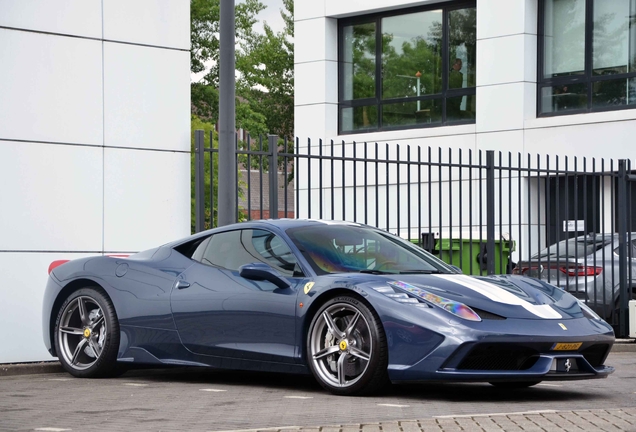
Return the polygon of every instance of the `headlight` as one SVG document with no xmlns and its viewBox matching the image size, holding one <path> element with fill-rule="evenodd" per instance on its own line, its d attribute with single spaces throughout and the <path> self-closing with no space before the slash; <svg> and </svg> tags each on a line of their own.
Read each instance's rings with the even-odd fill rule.
<svg viewBox="0 0 636 432">
<path fill-rule="evenodd" d="M 389 287 L 383 287 L 373 288 L 377 291 L 401 303 L 410 303 L 416 306 L 427 307 L 430 305 L 436 306 L 458 317 L 471 321 L 481 321 L 479 315 L 468 306 L 460 302 L 448 299 L 401 281 L 388 282 Z M 426 303 L 420 302 L 419 298 Z"/>
</svg>

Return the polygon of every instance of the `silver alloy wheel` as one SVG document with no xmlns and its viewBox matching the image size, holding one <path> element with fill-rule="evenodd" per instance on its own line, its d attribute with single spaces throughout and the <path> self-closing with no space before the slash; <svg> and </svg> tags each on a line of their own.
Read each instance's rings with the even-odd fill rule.
<svg viewBox="0 0 636 432">
<path fill-rule="evenodd" d="M 68 303 L 61 316 L 58 332 L 58 346 L 62 348 L 60 354 L 68 365 L 77 370 L 86 370 L 96 363 L 102 353 L 107 332 L 107 326 L 102 309 L 95 300 L 87 296 L 80 296 Z"/>
<path fill-rule="evenodd" d="M 323 382 L 335 387 L 345 388 L 353 385 L 363 376 L 367 369 L 373 352 L 373 342 L 368 322 L 359 309 L 349 303 L 337 303 L 324 310 L 313 326 L 310 336 L 310 353 L 314 368 Z"/>
</svg>

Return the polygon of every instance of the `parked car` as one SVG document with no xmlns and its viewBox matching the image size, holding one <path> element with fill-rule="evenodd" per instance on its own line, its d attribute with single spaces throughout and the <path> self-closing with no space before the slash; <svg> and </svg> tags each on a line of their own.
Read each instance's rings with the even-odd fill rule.
<svg viewBox="0 0 636 432">
<path fill-rule="evenodd" d="M 531 386 L 545 380 L 606 378 L 614 369 L 603 364 L 615 340 L 612 328 L 575 297 L 542 281 L 518 276 L 469 277 L 418 247 L 387 232 L 359 224 L 320 221 L 278 220 L 242 223 L 206 231 L 126 258 L 99 256 L 52 264 L 43 304 L 44 343 L 51 354 L 59 358 L 63 367 L 75 377 L 108 376 L 124 364 L 188 365 L 221 368 L 312 374 L 325 389 L 340 395 L 365 394 L 377 391 L 390 381 L 477 381 L 510 388 Z"/>
<path fill-rule="evenodd" d="M 571 294 L 581 300 L 611 323 L 617 324 L 619 305 L 619 234 L 590 234 L 564 240 L 554 244 L 534 255 L 529 260 L 518 263 L 513 273 L 537 278 L 564 289 Z M 636 290 L 636 233 L 630 233 L 628 237 L 627 249 L 628 257 L 628 284 L 630 293 L 633 297 Z"/>
</svg>

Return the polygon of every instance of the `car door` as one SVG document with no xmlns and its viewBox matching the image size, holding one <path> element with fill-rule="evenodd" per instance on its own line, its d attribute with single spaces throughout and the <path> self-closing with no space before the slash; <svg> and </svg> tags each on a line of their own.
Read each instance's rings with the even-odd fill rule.
<svg viewBox="0 0 636 432">
<path fill-rule="evenodd" d="M 243 229 L 214 234 L 198 247 L 193 256 L 194 264 L 179 276 L 179 286 L 173 290 L 171 297 L 172 312 L 182 342 L 188 350 L 198 354 L 247 359 L 281 362 L 293 362 L 296 355 L 295 336 L 295 323 L 297 288 L 303 281 L 303 274 L 295 256 L 285 241 L 279 236 L 267 230 L 259 229 Z M 270 282 L 248 280 L 239 276 L 239 267 L 251 263 L 267 263 L 290 281 L 291 287 L 282 289 Z"/>
</svg>

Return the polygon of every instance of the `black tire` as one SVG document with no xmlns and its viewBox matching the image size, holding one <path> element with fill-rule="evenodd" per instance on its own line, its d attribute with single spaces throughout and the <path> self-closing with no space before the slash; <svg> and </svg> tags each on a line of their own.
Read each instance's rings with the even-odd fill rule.
<svg viewBox="0 0 636 432">
<path fill-rule="evenodd" d="M 388 362 L 388 352 L 385 333 L 380 320 L 374 310 L 361 300 L 352 296 L 340 296 L 327 301 L 317 312 L 313 318 L 307 334 L 306 349 L 308 366 L 316 379 L 324 388 L 336 395 L 366 395 L 378 392 L 389 383 L 387 370 Z M 326 319 L 327 314 L 332 319 L 330 324 Z M 335 324 L 335 334 L 329 329 Z"/>
<path fill-rule="evenodd" d="M 524 382 L 490 382 L 490 384 L 496 387 L 506 389 L 519 389 L 528 388 L 537 385 L 542 381 L 526 381 Z"/>
<path fill-rule="evenodd" d="M 114 376 L 121 372 L 117 365 L 117 357 L 120 339 L 120 332 L 118 320 L 112 303 L 104 291 L 98 287 L 85 287 L 74 292 L 67 298 L 58 311 L 53 337 L 59 360 L 65 370 L 74 376 L 84 378 L 96 378 Z"/>
</svg>

